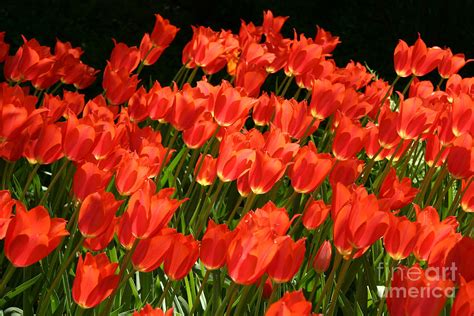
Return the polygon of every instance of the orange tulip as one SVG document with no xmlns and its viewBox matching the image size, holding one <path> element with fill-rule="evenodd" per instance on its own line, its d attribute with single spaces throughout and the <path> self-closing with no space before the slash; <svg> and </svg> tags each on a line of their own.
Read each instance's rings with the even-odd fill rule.
<svg viewBox="0 0 474 316">
<path fill-rule="evenodd" d="M 6 235 L 8 228 L 13 216 L 12 212 L 15 205 L 17 209 L 18 208 L 22 208 L 24 211 L 24 207 L 21 202 L 15 200 L 11 198 L 9 190 L 0 190 L 0 240 L 4 239 Z"/>
<path fill-rule="evenodd" d="M 404 100 L 402 96 L 400 98 L 400 111 L 396 125 L 398 134 L 403 139 L 415 139 L 430 129 L 435 119 L 437 113 L 433 110 L 424 106 L 423 105 L 423 100 L 417 97 Z"/>
<path fill-rule="evenodd" d="M 437 47 L 428 48 L 420 36 L 419 36 L 412 49 L 411 62 L 411 67 L 412 73 L 416 76 L 423 76 L 427 74 L 433 70 L 438 67 L 444 55 L 444 52 L 441 48 Z"/>
<path fill-rule="evenodd" d="M 63 150 L 66 157 L 70 160 L 78 162 L 86 158 L 92 151 L 94 147 L 96 138 L 96 134 L 92 124 L 83 119 L 77 119 L 77 117 L 71 113 L 63 129 L 62 142 Z"/>
<path fill-rule="evenodd" d="M 104 191 L 111 178 L 112 174 L 103 170 L 99 169 L 97 165 L 89 162 L 86 162 L 77 167 L 77 168 L 73 178 L 72 191 L 77 199 L 81 201 L 85 199 L 88 195 L 101 190 L 102 188 Z"/>
<path fill-rule="evenodd" d="M 74 279 L 72 290 L 72 295 L 74 300 L 81 308 L 88 309 L 96 306 L 110 296 L 117 286 L 119 282 L 119 275 L 115 274 L 118 264 L 119 263 L 111 263 L 104 252 L 94 256 L 87 252 L 84 260 L 81 255 L 79 259 L 76 270 L 76 275 Z"/>
<path fill-rule="evenodd" d="M 28 211 L 21 207 L 17 207 L 15 216 L 10 223 L 5 238 L 4 252 L 6 256 L 15 267 L 25 267 L 34 264 L 48 255 L 58 246 L 64 236 L 70 235 L 66 228 L 66 220 L 59 218 L 51 218 L 47 210 L 42 206 L 38 206 Z"/>
<path fill-rule="evenodd" d="M 58 160 L 63 157 L 62 144 L 62 138 L 61 129 L 54 124 L 45 124 L 41 129 L 37 136 L 29 140 L 24 149 L 24 156 L 26 157 L 30 164 L 50 164 Z"/>
<path fill-rule="evenodd" d="M 103 80 L 102 85 L 106 93 L 107 99 L 114 105 L 118 105 L 127 102 L 131 97 L 136 90 L 139 80 L 137 75 L 130 76 L 129 72 L 124 68 L 114 71 L 110 63 L 109 62 L 104 71 Z"/>
<path fill-rule="evenodd" d="M 448 48 L 444 50 L 443 57 L 440 62 L 438 66 L 438 72 L 442 78 L 447 79 L 458 72 L 462 68 L 463 68 L 466 63 L 473 60 L 466 61 L 464 54 L 459 54 L 453 55 L 452 51 Z"/>
</svg>

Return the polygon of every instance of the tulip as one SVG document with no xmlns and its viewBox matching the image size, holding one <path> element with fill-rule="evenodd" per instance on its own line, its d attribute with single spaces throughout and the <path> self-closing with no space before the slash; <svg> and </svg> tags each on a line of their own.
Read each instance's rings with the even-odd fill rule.
<svg viewBox="0 0 474 316">
<path fill-rule="evenodd" d="M 252 118 L 257 126 L 263 126 L 268 125 L 272 118 L 274 114 L 275 108 L 275 99 L 276 97 L 272 94 L 270 98 L 265 92 L 258 98 L 258 102 L 254 105 L 252 113 Z"/>
<path fill-rule="evenodd" d="M 311 230 L 317 229 L 326 219 L 328 215 L 330 210 L 330 206 L 328 206 L 321 200 L 315 200 L 312 198 L 310 198 L 304 211 L 302 220 L 305 228 Z"/>
<path fill-rule="evenodd" d="M 21 202 L 15 200 L 11 198 L 9 190 L 0 190 L 0 240 L 4 239 L 6 235 L 8 228 L 13 216 L 12 211 L 13 211 L 13 207 L 20 208 L 24 211 L 24 207 Z"/>
<path fill-rule="evenodd" d="M 463 180 L 462 183 L 462 190 L 465 190 L 461 200 L 461 205 L 462 209 L 466 212 L 473 213 L 474 211 L 474 186 L 472 183 L 474 180 L 468 179 L 470 180 Z"/>
<path fill-rule="evenodd" d="M 444 55 L 444 51 L 439 47 L 427 48 L 426 45 L 420 36 L 419 36 L 412 49 L 411 56 L 411 67 L 412 73 L 416 76 L 420 77 L 425 75 L 433 70 L 438 67 Z"/>
<path fill-rule="evenodd" d="M 412 74 L 411 65 L 412 54 L 413 48 L 408 46 L 406 42 L 400 39 L 396 47 L 394 53 L 394 64 L 396 73 L 400 77 L 407 77 Z"/>
<path fill-rule="evenodd" d="M 436 113 L 434 110 L 424 107 L 422 99 L 417 97 L 404 100 L 401 95 L 400 102 L 400 111 L 396 126 L 398 134 L 402 139 L 410 139 L 412 140 L 418 138 L 422 134 L 427 132 L 430 128 L 435 119 Z"/>
<path fill-rule="evenodd" d="M 8 52 L 10 47 L 10 45 L 4 42 L 4 40 L 5 32 L 0 32 L 0 62 L 4 62 L 7 56 L 8 56 Z"/>
<path fill-rule="evenodd" d="M 63 129 L 62 143 L 64 154 L 68 159 L 77 162 L 84 160 L 92 151 L 95 144 L 96 134 L 92 125 L 83 119 L 79 120 L 71 113 Z"/>
<path fill-rule="evenodd" d="M 460 283 L 461 280 L 468 282 L 474 281 L 474 271 L 472 268 L 472 261 L 474 258 L 474 239 L 468 236 L 464 236 L 462 239 L 455 243 L 447 255 L 445 263 L 445 267 L 456 267 L 455 273 L 452 278 L 457 282 Z"/>
<path fill-rule="evenodd" d="M 109 245 L 113 238 L 117 227 L 119 222 L 119 218 L 115 216 L 110 224 L 109 222 L 106 231 L 97 236 L 90 238 L 85 238 L 83 244 L 85 248 L 91 251 L 95 251 L 95 252 L 104 250 Z"/>
<path fill-rule="evenodd" d="M 25 267 L 33 264 L 44 258 L 52 252 L 60 243 L 63 237 L 69 235 L 69 232 L 65 229 L 66 225 L 66 220 L 59 218 L 51 218 L 47 210 L 42 206 L 38 206 L 28 211 L 21 207 L 17 207 L 15 216 L 10 223 L 5 238 L 4 252 L 6 256 L 15 267 Z"/>
<path fill-rule="evenodd" d="M 349 118 L 343 117 L 339 123 L 335 136 L 332 147 L 333 154 L 337 159 L 342 161 L 347 160 L 354 157 L 362 148 L 365 140 L 366 132 L 360 125 L 360 124 L 352 122 Z"/>
<path fill-rule="evenodd" d="M 333 167 L 329 175 L 329 182 L 331 187 L 335 187 L 336 183 L 341 183 L 347 186 L 353 184 L 359 176 L 363 169 L 364 165 L 364 161 L 360 160 L 356 158 L 352 158 L 344 161 L 339 161 L 333 165 Z"/>
<path fill-rule="evenodd" d="M 153 308 L 150 304 L 146 304 L 140 311 L 135 311 L 132 316 L 172 316 L 173 314 L 173 308 L 168 309 L 165 313 L 161 308 Z"/>
<path fill-rule="evenodd" d="M 132 256 L 132 262 L 135 269 L 141 272 L 150 272 L 160 267 L 173 246 L 174 238 L 177 230 L 169 228 L 163 228 L 156 236 L 149 238 L 140 240 Z"/>
<path fill-rule="evenodd" d="M 474 314 L 474 281 L 462 284 L 459 290 L 454 301 L 451 312 L 450 316 L 459 316 L 470 315 Z"/>
<path fill-rule="evenodd" d="M 110 56 L 109 65 L 112 71 L 118 71 L 122 69 L 126 70 L 129 74 L 133 72 L 136 68 L 140 62 L 140 58 L 139 51 L 137 47 L 129 47 L 123 43 L 117 43 L 114 39 L 114 47 Z"/>
<path fill-rule="evenodd" d="M 121 195 L 130 195 L 140 189 L 148 175 L 149 171 L 149 167 L 144 163 L 144 159 L 140 159 L 135 153 L 126 153 L 122 158 L 118 166 L 117 171 L 115 177 L 115 184 L 118 191 Z"/>
<path fill-rule="evenodd" d="M 99 169 L 97 165 L 89 162 L 85 162 L 79 166 L 74 174 L 72 187 L 72 191 L 77 199 L 81 201 L 85 199 L 88 195 L 105 189 L 111 178 L 111 173 L 103 170 Z"/>
<path fill-rule="evenodd" d="M 192 126 L 188 129 L 184 130 L 182 136 L 183 136 L 183 140 L 187 147 L 192 149 L 196 149 L 201 147 L 212 137 L 215 132 L 217 128 L 217 124 L 213 121 L 212 117 L 208 111 L 202 115 L 202 119 L 200 119 Z"/>
<path fill-rule="evenodd" d="M 165 257 L 164 264 L 164 271 L 171 280 L 180 280 L 187 275 L 199 257 L 199 243 L 190 235 L 185 236 L 185 235 L 178 233 L 173 235 L 172 246 Z"/>
<path fill-rule="evenodd" d="M 376 197 L 372 194 L 368 195 L 364 188 L 362 188 L 352 193 L 347 202 L 341 205 L 335 210 L 333 238 L 337 250 L 344 256 L 349 256 L 352 254 L 354 259 L 363 254 L 375 241 L 384 235 L 389 225 L 389 219 L 387 213 L 379 209 Z M 333 205 L 337 205 L 334 200 L 333 195 Z"/>
<path fill-rule="evenodd" d="M 386 210 L 393 210 L 400 209 L 411 203 L 419 191 L 418 189 L 412 187 L 410 178 L 406 177 L 401 180 L 401 181 L 397 178 L 395 168 L 391 168 L 381 185 L 378 197 L 379 197 L 379 204 L 381 209 Z"/>
<path fill-rule="evenodd" d="M 332 247 L 329 241 L 327 240 L 323 242 L 315 256 L 313 260 L 313 264 L 312 265 L 315 271 L 320 274 L 326 272 L 329 267 L 331 261 L 332 253 Z"/>
<path fill-rule="evenodd" d="M 333 84 L 328 80 L 324 79 L 318 80 L 320 79 L 314 81 L 312 89 L 312 94 L 310 106 L 311 115 L 317 119 L 322 120 L 328 117 L 334 113 L 340 107 L 344 97 L 344 85 L 337 83 Z"/>
<path fill-rule="evenodd" d="M 305 243 L 305 238 L 300 239 L 295 243 L 290 236 L 283 236 L 275 240 L 278 248 L 272 260 L 267 269 L 268 274 L 275 282 L 282 283 L 289 282 L 296 274 L 300 268 L 303 262 L 306 250 Z"/>
<path fill-rule="evenodd" d="M 31 138 L 26 145 L 24 151 L 24 156 L 26 157 L 30 164 L 50 164 L 58 160 L 63 157 L 62 146 L 62 140 L 61 129 L 54 124 L 43 125 L 37 137 Z"/>
<path fill-rule="evenodd" d="M 295 291 L 293 292 L 286 292 L 284 296 L 279 300 L 271 305 L 266 312 L 264 316 L 276 316 L 283 315 L 294 316 L 311 315 L 312 303 L 306 300 L 302 292 L 303 291 Z"/>
<path fill-rule="evenodd" d="M 87 252 L 84 260 L 81 255 L 79 259 L 76 270 L 76 275 L 74 279 L 72 290 L 72 295 L 74 300 L 81 308 L 88 309 L 96 306 L 106 299 L 116 288 L 119 282 L 119 275 L 115 274 L 119 263 L 111 263 L 105 253 L 100 253 L 96 257 Z"/>
<path fill-rule="evenodd" d="M 250 187 L 253 193 L 258 194 L 264 194 L 271 190 L 275 183 L 279 181 L 283 176 L 285 172 L 286 168 L 286 164 L 278 158 L 274 158 L 266 153 L 261 151 L 257 151 L 255 161 L 253 162 L 248 174 Z"/>
<path fill-rule="evenodd" d="M 383 241 L 385 249 L 390 256 L 395 260 L 401 260 L 407 258 L 414 249 L 416 244 L 419 231 L 419 223 L 411 222 L 405 217 L 397 217 L 389 213 L 390 220 L 390 224 L 387 231 L 384 236 Z"/>
<path fill-rule="evenodd" d="M 132 96 L 135 91 L 139 81 L 138 76 L 134 75 L 130 76 L 129 72 L 124 68 L 114 71 L 110 63 L 109 62 L 104 71 L 103 80 L 102 85 L 106 93 L 107 99 L 114 105 L 118 105 L 127 102 Z"/>
<path fill-rule="evenodd" d="M 229 275 L 235 283 L 243 285 L 249 285 L 255 283 L 266 271 L 269 265 L 273 259 L 276 253 L 278 248 L 274 241 L 268 237 L 266 238 L 260 238 L 246 229 L 242 229 L 235 236 L 227 249 L 227 254 L 226 261 Z"/>
<path fill-rule="evenodd" d="M 315 191 L 323 182 L 333 167 L 333 158 L 328 154 L 318 154 L 315 146 L 313 142 L 310 142 L 307 146 L 300 148 L 290 169 L 290 174 L 291 184 L 295 191 L 299 193 L 307 193 Z"/>
<path fill-rule="evenodd" d="M 440 315 L 448 295 L 454 294 L 454 289 L 451 281 L 442 279 L 439 275 L 434 276 L 426 270 L 421 269 L 419 265 L 417 264 L 409 268 L 404 266 L 400 266 L 394 269 L 395 270 L 392 277 L 390 289 L 387 295 L 387 307 L 390 315 L 411 315 L 415 316 L 428 315 Z"/>
<path fill-rule="evenodd" d="M 226 224 L 217 225 L 211 218 L 208 223 L 207 229 L 202 238 L 200 250 L 200 257 L 201 261 L 205 267 L 209 270 L 213 270 L 221 268 L 225 263 L 226 255 L 226 251 L 231 241 L 233 234 L 229 229 Z"/>
<path fill-rule="evenodd" d="M 114 221 L 115 215 L 123 201 L 116 201 L 112 193 L 103 191 L 99 191 L 91 194 L 86 197 L 82 203 L 79 212 L 78 223 L 78 227 L 84 237 L 93 238 L 105 233 L 110 226 L 110 223 Z"/>
</svg>

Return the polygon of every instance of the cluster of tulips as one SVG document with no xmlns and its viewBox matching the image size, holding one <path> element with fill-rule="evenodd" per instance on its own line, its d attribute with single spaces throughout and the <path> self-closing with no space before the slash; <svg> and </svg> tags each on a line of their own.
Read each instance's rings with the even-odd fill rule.
<svg viewBox="0 0 474 316">
<path fill-rule="evenodd" d="M 261 25 L 242 22 L 239 33 L 193 26 L 193 37 L 183 49 L 182 67 L 168 86 L 158 82 L 147 84 L 138 78 L 143 68 L 155 63 L 180 30 L 158 14 L 152 33 L 144 34 L 139 47 L 116 42 L 103 73 L 81 62 L 82 50 L 58 40 L 53 52 L 33 39 L 23 38 L 24 43 L 14 52 L 0 32 L 0 54 L 5 80 L 0 86 L 0 276 L 0 309 L 40 315 L 84 314 L 89 315 L 258 315 L 383 315 L 474 315 L 474 216 L 474 78 L 463 78 L 456 73 L 470 60 L 445 48 L 428 47 L 419 36 L 412 47 L 401 40 L 394 50 L 395 80 L 390 84 L 356 61 L 339 68 L 331 57 L 340 39 L 319 27 L 314 39 L 298 34 L 286 39 L 280 31 L 287 19 L 266 11 Z M 91 97 L 81 92 L 101 76 L 103 93 Z M 420 77 L 439 74 L 437 85 Z"/>
</svg>

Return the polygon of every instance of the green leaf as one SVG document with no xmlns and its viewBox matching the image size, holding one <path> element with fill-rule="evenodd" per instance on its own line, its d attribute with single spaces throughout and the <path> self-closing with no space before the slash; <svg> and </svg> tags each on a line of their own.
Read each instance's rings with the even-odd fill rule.
<svg viewBox="0 0 474 316">
<path fill-rule="evenodd" d="M 42 274 L 38 274 L 38 275 L 16 287 L 12 290 L 5 294 L 0 301 L 0 307 L 4 306 L 8 301 L 22 293 L 28 289 L 41 279 L 43 275 Z"/>
</svg>

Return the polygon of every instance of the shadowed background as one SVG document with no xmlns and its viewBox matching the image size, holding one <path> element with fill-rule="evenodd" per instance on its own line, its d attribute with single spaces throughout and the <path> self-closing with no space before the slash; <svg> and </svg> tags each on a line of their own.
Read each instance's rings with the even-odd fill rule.
<svg viewBox="0 0 474 316">
<path fill-rule="evenodd" d="M 20 34 L 39 40 L 41 44 L 53 47 L 56 38 L 82 47 L 85 51 L 82 60 L 96 68 L 103 69 L 113 47 L 112 37 L 129 45 L 139 45 L 143 33 L 152 31 L 154 23 L 154 13 L 159 13 L 181 29 L 173 43 L 154 66 L 145 69 L 142 79 L 150 76 L 163 82 L 169 82 L 181 65 L 181 50 L 192 34 L 190 25 L 207 25 L 216 30 L 223 28 L 238 32 L 241 19 L 261 24 L 263 10 L 270 9 L 277 15 L 290 16 L 282 32 L 287 36 L 292 36 L 294 30 L 314 38 L 317 24 L 341 38 L 342 43 L 335 49 L 334 58 L 339 66 L 343 66 L 350 60 L 365 63 L 388 81 L 395 77 L 392 64 L 393 49 L 400 37 L 412 45 L 420 33 L 428 46 L 450 47 L 454 53 L 464 53 L 467 58 L 474 58 L 474 5 L 472 0 L 462 1 L 427 0 L 411 1 L 384 1 L 376 0 L 360 1 L 348 0 L 314 1 L 293 0 L 281 1 L 247 0 L 234 1 L 214 0 L 184 1 L 162 0 L 89 0 L 74 1 L 66 0 L 3 0 L 0 9 L 0 31 L 7 31 L 6 40 L 16 49 L 22 42 Z M 460 73 L 465 76 L 474 76 L 474 63 L 467 65 Z"/>
</svg>

